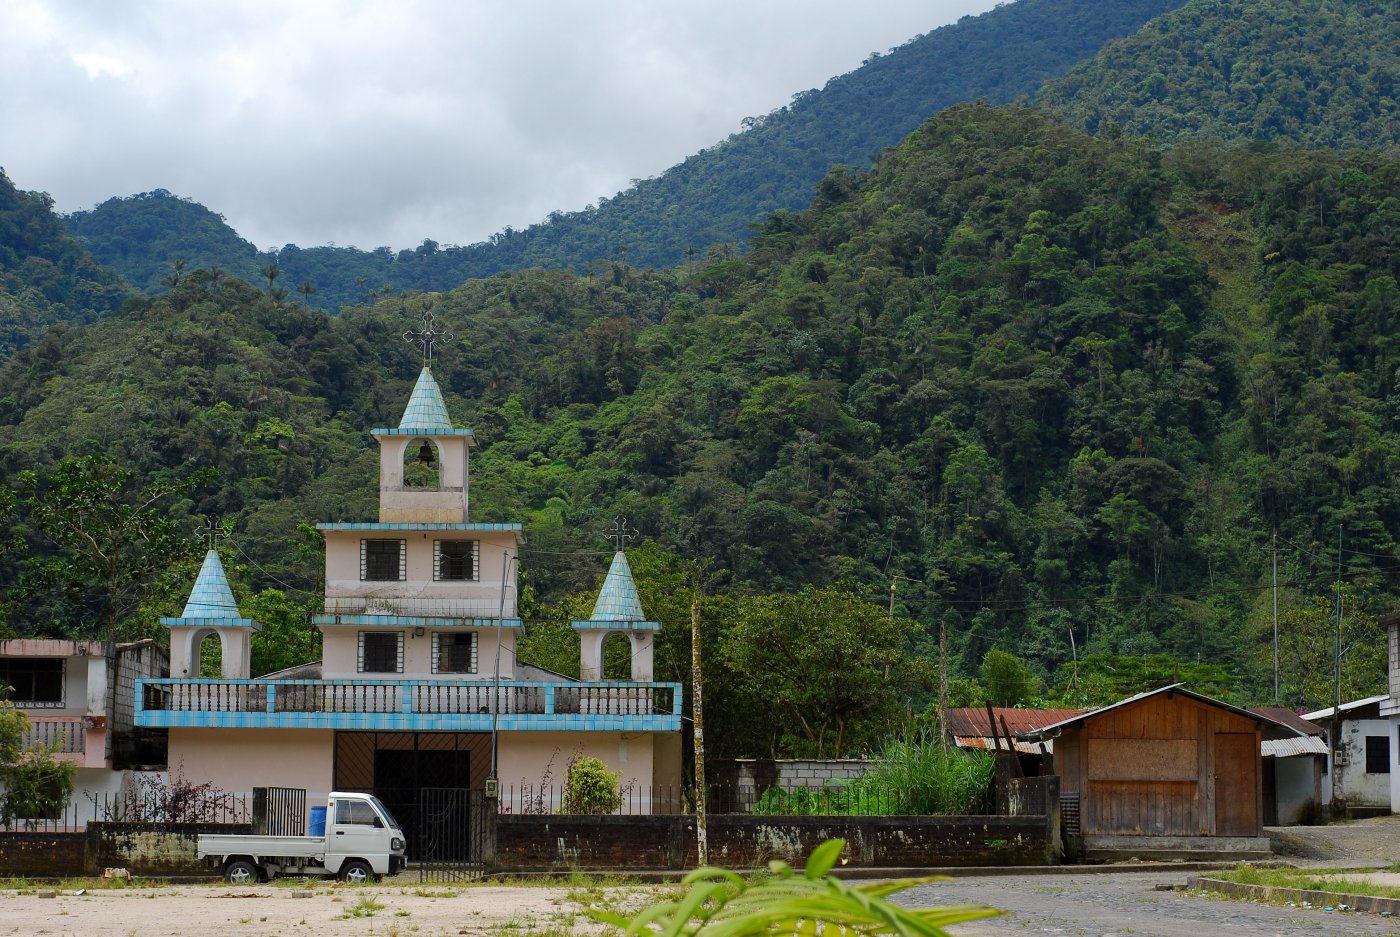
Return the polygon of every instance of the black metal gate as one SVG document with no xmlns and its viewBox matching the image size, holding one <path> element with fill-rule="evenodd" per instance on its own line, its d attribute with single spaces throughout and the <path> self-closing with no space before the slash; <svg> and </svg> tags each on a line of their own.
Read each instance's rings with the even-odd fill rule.
<svg viewBox="0 0 1400 937">
<path fill-rule="evenodd" d="M 483 835 L 486 825 L 484 815 L 487 803 L 483 791 L 464 788 L 421 788 L 419 806 L 419 855 L 412 857 L 419 869 L 421 882 L 454 882 L 479 880 L 483 873 Z"/>
</svg>

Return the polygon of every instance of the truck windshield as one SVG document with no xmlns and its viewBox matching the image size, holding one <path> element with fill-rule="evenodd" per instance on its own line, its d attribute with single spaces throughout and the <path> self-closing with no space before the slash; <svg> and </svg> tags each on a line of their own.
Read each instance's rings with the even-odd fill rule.
<svg viewBox="0 0 1400 937">
<path fill-rule="evenodd" d="M 375 807 L 387 821 L 390 828 L 401 831 L 401 826 L 388 809 L 377 797 L 371 795 L 370 800 Z"/>
</svg>

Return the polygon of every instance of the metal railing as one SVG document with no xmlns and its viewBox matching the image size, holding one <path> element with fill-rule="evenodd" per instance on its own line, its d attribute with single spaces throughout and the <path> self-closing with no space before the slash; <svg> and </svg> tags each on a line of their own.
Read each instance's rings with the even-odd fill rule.
<svg viewBox="0 0 1400 937">
<path fill-rule="evenodd" d="M 81 717 L 64 718 L 31 716 L 23 737 L 23 748 L 40 747 L 61 754 L 81 754 L 85 752 L 86 720 Z"/>
<path fill-rule="evenodd" d="M 902 789 L 864 784 L 854 788 L 840 781 L 823 786 L 790 785 L 767 787 L 756 791 L 752 785 L 709 785 L 706 804 L 708 814 L 795 816 L 861 816 L 932 815 L 916 809 L 919 798 Z M 629 784 L 620 789 L 618 806 L 608 814 L 624 816 L 684 815 L 694 813 L 694 791 L 688 787 L 664 785 L 644 787 Z M 533 785 L 523 782 L 517 785 L 503 785 L 499 802 L 500 813 L 516 815 L 569 815 L 567 794 L 563 783 Z M 964 799 L 961 815 L 991 816 L 998 814 L 995 793 L 989 789 Z"/>
<path fill-rule="evenodd" d="M 260 713 L 469 714 L 602 715 L 643 716 L 679 714 L 681 691 L 678 683 L 570 682 L 549 683 L 429 680 L 346 680 L 288 681 L 149 679 L 141 681 L 136 718 L 143 712 Z"/>
<path fill-rule="evenodd" d="M 178 810 L 172 811 L 169 799 L 125 793 L 83 794 L 71 800 L 61 808 L 45 816 L 12 818 L 7 824 L 0 822 L 0 830 L 24 832 L 81 832 L 90 823 L 124 823 L 152 829 L 164 827 L 172 823 L 195 823 L 227 825 L 248 824 L 252 822 L 251 800 L 249 795 L 211 791 L 206 794 L 201 792 L 180 801 Z"/>
</svg>

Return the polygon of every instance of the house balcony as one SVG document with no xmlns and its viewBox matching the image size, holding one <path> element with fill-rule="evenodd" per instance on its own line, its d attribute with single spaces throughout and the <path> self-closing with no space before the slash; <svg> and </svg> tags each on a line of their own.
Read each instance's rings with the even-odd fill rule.
<svg viewBox="0 0 1400 937">
<path fill-rule="evenodd" d="M 85 748 L 85 740 L 88 721 L 81 717 L 50 717 L 29 715 L 29 724 L 23 737 L 24 748 L 41 747 L 52 751 L 57 755 L 83 755 Z"/>
<path fill-rule="evenodd" d="M 138 727 L 302 728 L 391 731 L 675 731 L 680 729 L 682 692 L 678 683 L 604 682 L 555 682 L 420 680 L 226 680 L 146 679 L 137 681 L 135 722 Z"/>
</svg>

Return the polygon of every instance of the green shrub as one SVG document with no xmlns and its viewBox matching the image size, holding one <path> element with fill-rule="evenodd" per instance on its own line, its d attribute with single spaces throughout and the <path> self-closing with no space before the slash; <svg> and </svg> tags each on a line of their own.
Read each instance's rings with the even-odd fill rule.
<svg viewBox="0 0 1400 937">
<path fill-rule="evenodd" d="M 569 763 L 566 773 L 560 811 L 564 814 L 583 815 L 603 815 L 612 813 L 622 806 L 623 799 L 619 787 L 620 772 L 610 771 L 602 761 L 596 758 L 575 756 Z"/>
</svg>

